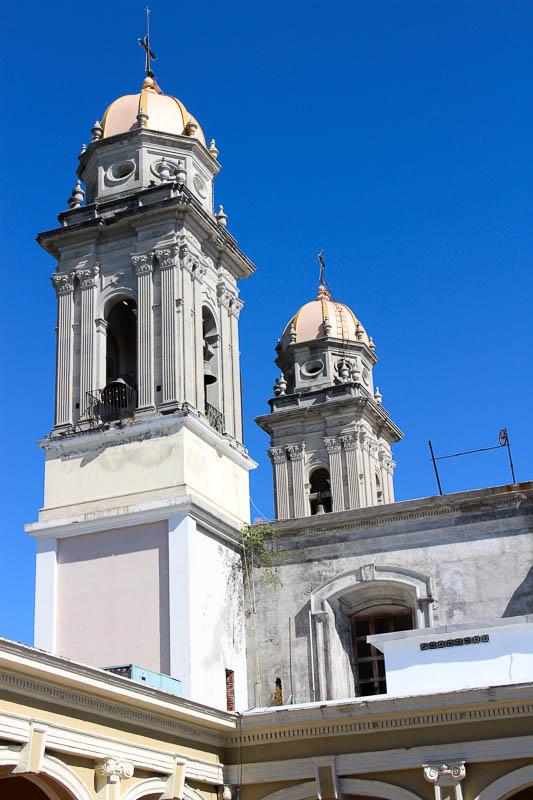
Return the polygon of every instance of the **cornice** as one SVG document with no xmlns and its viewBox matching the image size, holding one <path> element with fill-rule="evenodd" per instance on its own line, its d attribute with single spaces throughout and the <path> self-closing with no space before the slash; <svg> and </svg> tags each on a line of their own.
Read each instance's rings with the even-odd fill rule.
<svg viewBox="0 0 533 800">
<path fill-rule="evenodd" d="M 522 483 L 439 496 L 396 502 L 390 504 L 337 512 L 291 520 L 279 520 L 269 523 L 276 529 L 276 537 L 304 536 L 308 537 L 321 534 L 331 535 L 360 528 L 379 527 L 405 521 L 443 517 L 461 514 L 471 514 L 496 511 L 517 510 L 529 501 L 533 502 L 533 482 L 529 481 Z"/>
</svg>

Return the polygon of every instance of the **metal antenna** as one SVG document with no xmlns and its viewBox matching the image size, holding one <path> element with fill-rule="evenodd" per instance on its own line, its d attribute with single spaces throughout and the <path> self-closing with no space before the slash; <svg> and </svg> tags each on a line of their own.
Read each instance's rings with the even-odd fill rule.
<svg viewBox="0 0 533 800">
<path fill-rule="evenodd" d="M 146 36 L 142 39 L 138 39 L 139 44 L 145 52 L 145 71 L 147 76 L 153 78 L 154 74 L 151 67 L 151 61 L 156 61 L 156 56 L 150 48 L 150 15 L 151 11 L 147 5 L 146 10 Z"/>
<path fill-rule="evenodd" d="M 325 276 L 326 266 L 325 261 L 324 250 L 323 249 L 318 253 L 318 258 L 320 267 L 319 278 L 319 285 L 324 287 L 325 283 Z"/>
</svg>

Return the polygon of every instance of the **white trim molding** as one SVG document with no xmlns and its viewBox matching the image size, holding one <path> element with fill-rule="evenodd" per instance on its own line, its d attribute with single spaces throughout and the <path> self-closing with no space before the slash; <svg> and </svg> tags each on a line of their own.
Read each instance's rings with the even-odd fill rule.
<svg viewBox="0 0 533 800">
<path fill-rule="evenodd" d="M 82 781 L 73 771 L 57 758 L 45 754 L 42 760 L 41 767 L 39 773 L 39 778 L 36 780 L 34 775 L 30 776 L 32 781 L 44 789 L 42 780 L 43 776 L 49 777 L 69 792 L 77 800 L 93 800 L 92 796 L 88 789 Z M 12 766 L 15 768 L 18 766 L 22 751 L 21 749 L 13 749 L 9 747 L 0 747 L 0 766 Z M 53 791 L 53 787 L 46 786 L 46 792 L 50 798 L 60 797 Z M 18 773 L 21 777 L 25 777 L 25 773 Z"/>
<path fill-rule="evenodd" d="M 352 795 L 361 795 L 389 800 L 423 800 L 420 796 L 402 787 L 379 781 L 359 779 L 346 779 L 340 781 L 340 790 L 341 796 Z M 316 800 L 316 781 L 311 781 L 305 783 L 279 790 L 262 798 L 262 800 Z"/>
</svg>

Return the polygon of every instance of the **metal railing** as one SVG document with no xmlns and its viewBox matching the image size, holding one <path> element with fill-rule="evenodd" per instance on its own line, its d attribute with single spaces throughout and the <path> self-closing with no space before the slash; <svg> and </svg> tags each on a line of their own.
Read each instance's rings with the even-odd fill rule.
<svg viewBox="0 0 533 800">
<path fill-rule="evenodd" d="M 206 402 L 205 407 L 205 413 L 207 417 L 209 424 L 217 431 L 222 434 L 226 433 L 225 432 L 224 421 L 223 414 L 210 404 Z"/>
</svg>

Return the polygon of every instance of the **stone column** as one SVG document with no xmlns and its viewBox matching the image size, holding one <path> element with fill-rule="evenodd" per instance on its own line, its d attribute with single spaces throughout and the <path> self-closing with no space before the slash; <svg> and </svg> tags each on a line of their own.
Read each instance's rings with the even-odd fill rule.
<svg viewBox="0 0 533 800">
<path fill-rule="evenodd" d="M 287 454 L 285 448 L 281 447 L 274 447 L 269 450 L 269 454 L 273 465 L 276 506 L 276 519 L 286 519 L 290 518 L 289 494 L 288 485 L 288 475 Z"/>
<path fill-rule="evenodd" d="M 137 405 L 139 410 L 151 410 L 155 408 L 154 385 L 154 329 L 153 306 L 153 253 L 132 255 L 137 277 L 138 314 L 137 323 L 137 370 L 138 398 Z"/>
<path fill-rule="evenodd" d="M 178 324 L 177 295 L 177 279 L 178 275 L 177 258 L 179 250 L 175 244 L 170 247 L 157 251 L 157 256 L 161 274 L 161 330 L 162 386 L 161 405 L 167 407 L 176 407 L 180 398 L 179 364 L 178 357 L 181 347 L 181 339 Z"/>
<path fill-rule="evenodd" d="M 75 275 L 78 277 L 81 294 L 80 356 L 80 414 L 82 418 L 88 406 L 87 395 L 98 388 L 95 384 L 95 364 L 96 360 L 95 335 L 95 303 L 99 271 L 99 264 L 91 267 L 77 270 Z"/>
<path fill-rule="evenodd" d="M 194 334 L 194 315 L 193 276 L 194 262 L 187 247 L 183 246 L 180 251 L 181 269 L 182 276 L 183 318 L 182 352 L 181 357 L 184 368 L 184 401 L 196 409 L 196 360 Z"/>
<path fill-rule="evenodd" d="M 69 271 L 64 273 L 57 273 L 52 276 L 52 282 L 58 298 L 57 333 L 55 420 L 55 427 L 62 427 L 73 423 L 73 403 L 72 399 L 73 389 L 73 313 L 74 273 Z"/>
<path fill-rule="evenodd" d="M 342 444 L 344 448 L 346 461 L 346 469 L 348 493 L 348 509 L 355 509 L 360 507 L 359 494 L 359 470 L 357 454 L 357 433 L 351 433 L 340 437 L 339 440 Z"/>
<path fill-rule="evenodd" d="M 435 800 L 463 800 L 461 781 L 465 778 L 466 772 L 464 760 L 447 764 L 427 764 L 423 766 L 423 770 L 424 778 L 434 786 Z"/>
<path fill-rule="evenodd" d="M 332 500 L 332 509 L 334 512 L 344 510 L 344 494 L 342 466 L 341 447 L 340 441 L 335 437 L 326 437 L 324 440 L 328 453 L 329 459 Z"/>
<path fill-rule="evenodd" d="M 376 473 L 381 481 L 380 468 L 377 455 L 377 446 L 374 437 L 371 437 L 369 441 L 369 453 L 370 475 L 370 483 L 371 489 L 372 505 L 377 505 L 378 501 L 376 479 Z"/>
<path fill-rule="evenodd" d="M 106 364 L 107 342 L 107 320 L 98 317 L 95 321 L 95 351 L 96 355 L 95 384 L 94 389 L 101 389 L 105 387 L 107 375 Z"/>
<path fill-rule="evenodd" d="M 232 386 L 234 417 L 234 432 L 235 437 L 239 442 L 243 443 L 242 408 L 240 362 L 239 339 L 238 322 L 243 303 L 236 296 L 230 304 L 231 351 L 232 363 Z"/>
<path fill-rule="evenodd" d="M 293 505 L 295 518 L 300 518 L 311 515 L 307 500 L 305 491 L 304 470 L 305 443 L 300 443 L 288 445 L 287 450 L 291 459 L 292 471 Z"/>
<path fill-rule="evenodd" d="M 95 765 L 95 781 L 96 795 L 99 800 L 120 800 L 122 795 L 121 788 L 121 781 L 132 777 L 134 773 L 134 767 L 133 763 L 115 758 L 106 758 Z"/>
<path fill-rule="evenodd" d="M 235 423 L 233 377 L 232 336 L 232 327 L 230 311 L 230 303 L 232 296 L 226 284 L 222 281 L 217 284 L 217 299 L 219 311 L 220 339 L 220 378 L 222 386 L 221 398 L 226 432 L 231 436 L 235 436 Z"/>
<path fill-rule="evenodd" d="M 202 292 L 203 279 L 207 268 L 196 261 L 193 268 L 192 275 L 193 303 L 193 324 L 195 379 L 195 384 L 196 408 L 203 413 L 205 413 L 204 359 L 203 346 Z"/>
<path fill-rule="evenodd" d="M 393 476 L 396 464 L 392 459 L 389 459 L 387 472 L 388 494 L 389 499 L 389 503 L 395 502 Z"/>
</svg>

